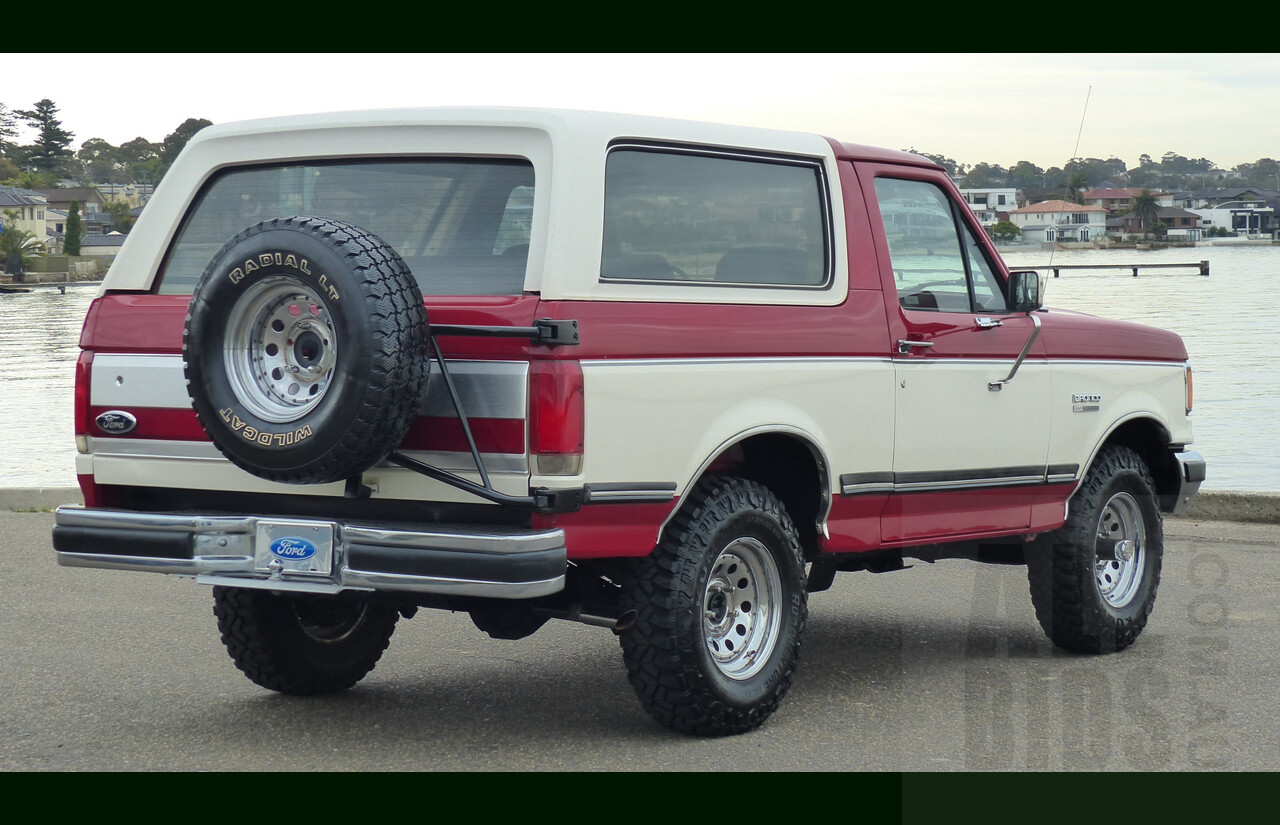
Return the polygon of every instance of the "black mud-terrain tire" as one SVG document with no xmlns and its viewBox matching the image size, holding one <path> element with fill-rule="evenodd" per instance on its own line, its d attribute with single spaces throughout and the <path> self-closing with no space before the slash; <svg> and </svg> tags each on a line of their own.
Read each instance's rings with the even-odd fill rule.
<svg viewBox="0 0 1280 825">
<path fill-rule="evenodd" d="M 400 443 L 419 407 L 429 373 L 427 319 L 420 290 L 399 254 L 375 235 L 340 220 L 294 216 L 262 222 L 238 234 L 216 254 L 204 272 L 191 299 L 183 340 L 184 368 L 189 394 L 201 425 L 219 450 L 236 465 L 263 479 L 296 484 L 318 484 L 352 478 L 381 460 Z"/>
<path fill-rule="evenodd" d="M 1150 470 L 1137 453 L 1127 447 L 1107 446 L 1100 452 L 1071 502 L 1066 525 L 1027 549 L 1028 574 L 1031 595 L 1038 621 L 1050 639 L 1063 649 L 1092 654 L 1116 652 L 1132 644 L 1142 631 L 1153 608 L 1161 574 L 1163 549 L 1162 521 Z M 1123 542 L 1110 551 L 1105 550 L 1116 542 Z"/>
<path fill-rule="evenodd" d="M 214 611 L 223 642 L 236 665 L 253 683 L 270 690 L 295 695 L 332 694 L 352 687 L 372 670 L 388 646 L 400 614 L 394 607 L 359 600 L 327 596 L 290 596 L 257 589 L 214 587 Z"/>
<path fill-rule="evenodd" d="M 644 708 L 660 723 L 679 732 L 709 736 L 740 734 L 757 728 L 773 713 L 792 684 L 807 616 L 804 563 L 795 528 L 781 502 L 765 486 L 738 478 L 712 477 L 699 483 L 652 554 L 639 562 L 623 584 L 623 610 L 636 610 L 636 620 L 619 638 L 629 678 Z"/>
</svg>

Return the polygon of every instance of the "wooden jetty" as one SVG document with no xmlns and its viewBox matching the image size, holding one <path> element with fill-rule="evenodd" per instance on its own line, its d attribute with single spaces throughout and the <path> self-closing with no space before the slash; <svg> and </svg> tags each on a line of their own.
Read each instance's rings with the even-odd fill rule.
<svg viewBox="0 0 1280 825">
<path fill-rule="evenodd" d="M 1118 269 L 1130 269 L 1133 277 L 1138 277 L 1140 269 L 1153 269 L 1168 268 L 1191 269 L 1198 270 L 1199 275 L 1207 277 L 1209 273 L 1209 263 L 1206 259 L 1195 263 L 1150 263 L 1128 264 L 1100 264 L 1078 265 L 1049 265 L 1037 267 L 1024 267 L 1038 270 L 1052 269 L 1054 279 L 1059 277 L 1060 270 Z"/>
</svg>

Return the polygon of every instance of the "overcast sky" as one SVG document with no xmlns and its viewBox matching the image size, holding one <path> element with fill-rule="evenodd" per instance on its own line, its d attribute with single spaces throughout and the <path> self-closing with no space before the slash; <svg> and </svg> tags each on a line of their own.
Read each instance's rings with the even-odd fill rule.
<svg viewBox="0 0 1280 825">
<path fill-rule="evenodd" d="M 47 97 L 57 104 L 64 127 L 74 133 L 74 147 L 95 136 L 118 146 L 138 136 L 158 143 L 188 117 L 205 118 L 216 123 L 283 114 L 406 106 L 519 105 L 629 112 L 816 132 L 852 142 L 942 154 L 967 165 L 985 161 L 1008 167 L 1024 159 L 1044 168 L 1064 165 L 1072 156 L 1122 159 L 1131 168 L 1145 152 L 1157 160 L 1166 152 L 1211 160 L 1223 168 L 1280 155 L 1280 55 L 1270 54 L 709 54 L 181 54 L 93 55 L 44 53 L 38 70 L 3 73 L 0 100 L 12 112 Z M 18 141 L 30 143 L 33 134 L 23 129 Z"/>
</svg>

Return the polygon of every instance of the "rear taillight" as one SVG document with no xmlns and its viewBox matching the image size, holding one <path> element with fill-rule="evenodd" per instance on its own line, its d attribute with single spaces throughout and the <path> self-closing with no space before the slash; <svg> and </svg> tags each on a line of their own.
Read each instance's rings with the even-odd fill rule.
<svg viewBox="0 0 1280 825">
<path fill-rule="evenodd" d="M 533 473 L 541 475 L 578 475 L 582 469 L 584 434 L 584 386 L 581 365 L 576 361 L 533 361 L 530 366 L 530 407 L 529 416 L 530 450 Z"/>
<path fill-rule="evenodd" d="M 1194 399 L 1194 386 L 1192 369 L 1189 365 L 1185 367 L 1185 408 L 1188 415 L 1192 412 Z"/>
<path fill-rule="evenodd" d="M 78 358 L 75 371 L 74 394 L 74 427 L 75 441 L 78 452 L 89 453 L 90 413 L 90 384 L 93 356 L 92 351 L 81 351 Z"/>
</svg>

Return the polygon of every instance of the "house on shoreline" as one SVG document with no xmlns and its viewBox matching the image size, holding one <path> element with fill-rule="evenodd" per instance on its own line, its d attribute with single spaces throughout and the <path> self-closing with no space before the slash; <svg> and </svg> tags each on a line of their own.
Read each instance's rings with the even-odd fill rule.
<svg viewBox="0 0 1280 825">
<path fill-rule="evenodd" d="M 1018 206 L 1018 189 L 1011 187 L 1002 188 L 983 188 L 973 189 L 961 188 L 960 192 L 969 207 L 984 228 L 989 228 L 996 223 L 1007 218 L 1007 213 Z"/>
<path fill-rule="evenodd" d="M 71 202 L 77 202 L 81 217 L 84 235 L 106 234 L 112 230 L 113 218 L 106 210 L 106 200 L 96 187 L 78 187 L 73 188 L 43 189 L 33 191 L 45 198 L 49 207 L 64 214 L 69 213 Z"/>
<path fill-rule="evenodd" d="M 1161 234 L 1168 240 L 1196 242 L 1202 238 L 1204 225 L 1201 215 L 1178 207 L 1162 206 L 1157 211 L 1154 223 L 1162 226 Z M 1109 236 L 1123 238 L 1134 236 L 1146 236 L 1152 234 L 1152 227 L 1144 227 L 1137 218 L 1130 214 L 1123 214 L 1118 217 L 1107 219 L 1107 231 Z"/>
<path fill-rule="evenodd" d="M 1021 229 L 1023 243 L 1088 243 L 1100 240 L 1106 237 L 1108 211 L 1102 207 L 1079 204 L 1065 200 L 1052 200 L 1011 210 L 1008 214 L 1009 220 Z"/>
<path fill-rule="evenodd" d="M 1221 227 L 1240 237 L 1257 239 L 1267 237 L 1275 238 L 1280 232 L 1280 219 L 1277 215 L 1277 208 L 1280 204 L 1280 192 L 1256 187 L 1235 187 L 1187 194 L 1182 201 L 1184 208 L 1200 216 L 1205 227 Z"/>
<path fill-rule="evenodd" d="M 1210 237 L 1227 237 L 1240 240 L 1280 240 L 1280 191 L 1251 187 L 1235 187 L 1186 192 L 1176 192 L 1105 186 L 1083 192 L 1078 205 L 1064 198 L 1052 198 L 1027 204 L 1007 213 L 1007 218 L 1023 231 L 1021 243 L 1061 243 L 1105 245 L 1115 241 L 1150 240 L 1152 235 L 1173 243 L 1195 243 Z M 1136 198 L 1145 191 L 1154 196 L 1158 210 L 1152 226 L 1145 227 L 1131 214 Z M 966 201 L 975 212 L 980 208 L 966 195 Z M 1017 197 L 1025 202 L 1028 191 L 1017 191 Z"/>
<path fill-rule="evenodd" d="M 1141 188 L 1101 188 L 1084 191 L 1081 196 L 1082 202 L 1086 205 L 1099 206 L 1106 210 L 1114 216 L 1127 212 L 1133 207 L 1135 200 L 1144 191 L 1150 191 L 1159 207 L 1173 207 L 1175 203 L 1175 194 L 1151 190 L 1145 190 Z"/>
<path fill-rule="evenodd" d="M 20 231 L 29 233 L 42 244 L 46 244 L 46 213 L 50 207 L 47 199 L 35 191 L 0 185 L 0 216 L 11 212 L 15 217 L 15 226 Z"/>
</svg>

